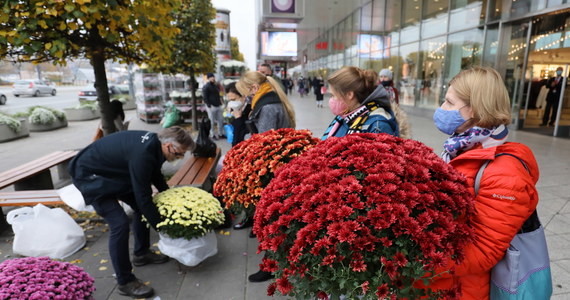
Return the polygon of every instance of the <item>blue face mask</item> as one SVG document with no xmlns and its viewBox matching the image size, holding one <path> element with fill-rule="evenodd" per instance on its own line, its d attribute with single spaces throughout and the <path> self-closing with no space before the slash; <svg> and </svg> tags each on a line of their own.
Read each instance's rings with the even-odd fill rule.
<svg viewBox="0 0 570 300">
<path fill-rule="evenodd" d="M 436 126 L 440 131 L 446 134 L 451 135 L 456 131 L 459 126 L 460 126 L 467 121 L 460 114 L 459 110 L 445 110 L 441 108 L 437 108 L 433 116 L 433 119 Z"/>
<path fill-rule="evenodd" d="M 558 70 L 560 71 L 556 71 L 556 73 L 559 77 L 560 76 L 562 75 L 562 71 Z"/>
</svg>

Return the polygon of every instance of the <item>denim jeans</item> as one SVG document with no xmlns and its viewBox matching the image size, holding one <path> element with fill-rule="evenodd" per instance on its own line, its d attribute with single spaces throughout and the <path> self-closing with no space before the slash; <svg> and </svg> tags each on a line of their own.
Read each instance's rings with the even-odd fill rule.
<svg viewBox="0 0 570 300">
<path fill-rule="evenodd" d="M 119 203 L 116 198 L 110 198 L 106 199 L 101 199 L 93 202 L 92 205 L 97 213 L 106 221 L 109 226 L 110 231 L 109 240 L 109 251 L 111 260 L 117 279 L 118 285 L 123 285 L 135 279 L 132 269 L 129 253 L 129 218 L 126 214 L 123 208 Z M 119 199 L 133 208 L 134 212 L 131 222 L 133 227 L 134 243 L 134 254 L 138 256 L 142 255 L 148 252 L 150 245 L 150 230 L 141 219 L 141 214 L 137 206 L 133 194 Z"/>
</svg>

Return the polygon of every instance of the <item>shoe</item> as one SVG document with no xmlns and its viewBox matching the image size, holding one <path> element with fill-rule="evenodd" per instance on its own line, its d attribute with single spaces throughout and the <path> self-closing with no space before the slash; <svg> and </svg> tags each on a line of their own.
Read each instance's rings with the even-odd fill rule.
<svg viewBox="0 0 570 300">
<path fill-rule="evenodd" d="M 252 227 L 254 222 L 253 218 L 247 218 L 234 225 L 233 228 L 236 230 L 240 230 L 245 228 Z"/>
<path fill-rule="evenodd" d="M 256 236 L 253 231 L 253 229 L 252 229 L 249 234 L 249 238 L 256 238 Z"/>
<path fill-rule="evenodd" d="M 539 125 L 539 126 L 543 127 L 548 125 L 544 123 L 543 123 Z"/>
<path fill-rule="evenodd" d="M 129 296 L 135 298 L 146 298 L 152 296 L 154 293 L 154 289 L 146 285 L 139 279 L 136 279 L 126 284 L 118 286 L 118 290 L 119 294 Z"/>
<path fill-rule="evenodd" d="M 270 272 L 259 270 L 258 272 L 253 274 L 248 277 L 248 280 L 251 282 L 263 282 L 274 278 L 274 275 Z"/>
<path fill-rule="evenodd" d="M 151 251 L 149 251 L 149 252 L 141 256 L 136 256 L 135 254 L 132 261 L 135 266 L 143 266 L 149 264 L 161 264 L 167 262 L 169 259 L 169 257 L 165 255 L 161 254 L 157 254 Z"/>
</svg>

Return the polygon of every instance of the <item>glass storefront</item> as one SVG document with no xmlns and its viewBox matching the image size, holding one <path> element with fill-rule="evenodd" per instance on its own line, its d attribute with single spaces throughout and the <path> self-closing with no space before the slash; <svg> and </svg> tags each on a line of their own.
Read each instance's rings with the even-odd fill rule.
<svg viewBox="0 0 570 300">
<path fill-rule="evenodd" d="M 492 66 L 502 74 L 512 101 L 513 124 L 517 127 L 526 129 L 532 124 L 526 116 L 538 113 L 528 111 L 536 108 L 537 82 L 544 81 L 560 65 L 570 64 L 570 47 L 570 4 L 568 0 L 371 0 L 347 13 L 346 17 L 322 34 L 305 49 L 300 49 L 300 53 L 308 53 L 308 61 L 302 66 L 306 74 L 325 69 L 328 74 L 346 65 L 353 65 L 378 71 L 383 68 L 388 68 L 394 72 L 395 85 L 400 91 L 400 104 L 410 106 L 434 109 L 442 103 L 448 82 L 461 70 L 473 66 Z M 563 97 L 560 116 L 565 119 L 568 114 L 568 125 L 570 129 L 570 107 L 565 111 L 570 102 Z M 328 41 L 328 48 L 313 50 L 320 41 Z M 559 60 L 545 59 L 547 55 L 560 56 Z"/>
</svg>

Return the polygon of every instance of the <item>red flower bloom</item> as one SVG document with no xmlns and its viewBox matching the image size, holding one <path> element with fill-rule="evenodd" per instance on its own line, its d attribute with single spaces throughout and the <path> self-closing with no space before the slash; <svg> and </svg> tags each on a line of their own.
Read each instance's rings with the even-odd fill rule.
<svg viewBox="0 0 570 300">
<path fill-rule="evenodd" d="M 443 161 L 429 148 L 417 141 L 405 140 L 382 134 L 353 134 L 340 138 L 330 138 L 315 146 L 276 171 L 275 176 L 263 191 L 256 212 L 255 230 L 260 241 L 259 251 L 266 251 L 268 258 L 276 261 L 277 289 L 284 294 L 292 293 L 301 297 L 313 297 L 317 292 L 345 294 L 349 298 L 356 298 L 362 292 L 365 297 L 394 298 L 406 298 L 411 299 L 437 297 L 438 293 L 414 287 L 414 282 L 431 273 L 449 258 L 460 260 L 464 255 L 463 247 L 472 240 L 469 222 L 474 213 L 473 200 L 464 177 Z M 367 278 L 366 285 L 356 278 Z"/>
<path fill-rule="evenodd" d="M 263 190 L 274 176 L 274 172 L 290 161 L 315 145 L 319 140 L 313 137 L 309 130 L 296 130 L 287 128 L 285 129 L 272 130 L 259 134 L 254 134 L 251 138 L 240 143 L 228 151 L 223 162 L 223 167 L 214 185 L 214 195 L 223 198 L 227 208 L 231 208 L 234 212 L 238 213 L 245 209 L 247 214 L 252 212 L 251 206 L 257 203 Z"/>
<path fill-rule="evenodd" d="M 387 284 L 383 284 L 380 286 L 378 286 L 375 294 L 378 298 L 379 299 L 383 299 L 388 295 L 389 289 Z"/>
<path fill-rule="evenodd" d="M 327 294 L 328 293 L 322 292 L 324 291 L 319 291 L 317 294 L 317 299 L 319 299 L 328 300 L 329 298 Z"/>
</svg>

